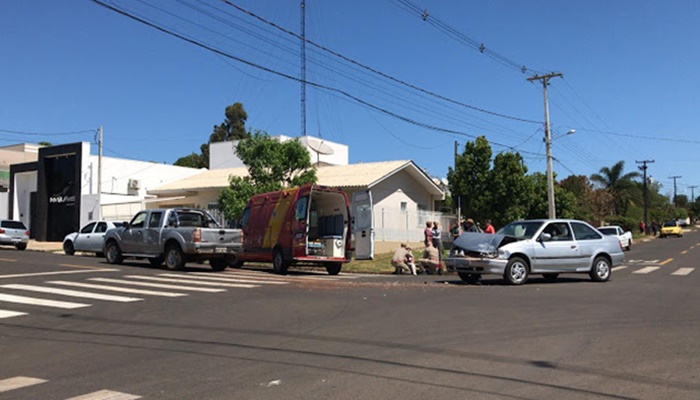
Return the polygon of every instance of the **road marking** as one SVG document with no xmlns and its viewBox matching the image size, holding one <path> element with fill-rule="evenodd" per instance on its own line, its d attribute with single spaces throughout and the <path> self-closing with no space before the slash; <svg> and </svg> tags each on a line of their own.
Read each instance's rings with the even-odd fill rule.
<svg viewBox="0 0 700 400">
<path fill-rule="evenodd" d="M 269 273 L 253 271 L 239 270 L 235 272 L 223 272 L 222 275 L 252 275 L 260 277 L 265 275 L 265 279 L 286 280 L 286 281 L 293 280 L 291 281 L 304 280 L 313 280 L 334 281 L 340 279 L 344 277 L 326 275 L 306 276 L 274 276 Z M 355 279 L 348 277 L 344 279 Z"/>
<path fill-rule="evenodd" d="M 83 265 L 71 264 L 60 264 L 60 266 L 75 268 L 80 268 L 96 270 L 109 270 L 111 271 L 115 269 L 113 269 L 101 267 L 87 266 Z"/>
<path fill-rule="evenodd" d="M 637 263 L 650 264 L 654 264 L 658 263 L 659 260 L 658 259 L 654 260 L 640 260 L 632 259 L 627 261 L 630 263 Z"/>
<path fill-rule="evenodd" d="M 138 294 L 166 297 L 176 297 L 189 296 L 185 293 L 166 292 L 146 290 L 103 285 L 84 283 L 65 281 L 50 281 L 46 283 L 68 286 L 80 287 L 94 289 L 106 290 L 118 292 Z"/>
<path fill-rule="evenodd" d="M 695 268 L 691 268 L 683 267 L 684 268 L 680 268 L 672 273 L 671 275 L 684 276 L 686 276 L 693 272 Z"/>
<path fill-rule="evenodd" d="M 104 278 L 89 278 L 88 281 L 93 281 L 122 284 L 138 286 L 153 287 L 168 289 L 182 290 L 204 292 L 210 293 L 223 292 L 227 289 L 208 288 L 194 287 L 175 285 L 162 284 L 146 282 L 138 282 L 118 279 Z"/>
<path fill-rule="evenodd" d="M 10 284 L 8 285 L 0 285 L 0 287 L 4 288 L 29 291 L 62 295 L 66 296 L 101 300 L 119 302 L 129 302 L 142 301 L 143 299 L 139 298 L 101 294 L 64 289 L 22 284 Z"/>
<path fill-rule="evenodd" d="M 12 262 L 16 262 L 16 260 L 14 259 L 10 259 L 0 258 L 0 261 Z"/>
<path fill-rule="evenodd" d="M 198 285 L 209 286 L 231 287 L 238 288 L 252 288 L 259 287 L 258 285 L 246 284 L 224 283 L 214 282 L 210 282 L 194 281 L 190 279 L 180 279 L 162 278 L 150 276 L 129 275 L 125 278 L 146 280 L 157 281 L 161 282 L 174 283 L 182 283 Z"/>
<path fill-rule="evenodd" d="M 0 393 L 9 391 L 21 388 L 35 385 L 47 382 L 46 380 L 35 378 L 19 376 L 11 378 L 8 379 L 0 380 Z"/>
<path fill-rule="evenodd" d="M 22 277 L 45 276 L 52 275 L 71 274 L 86 273 L 101 272 L 105 272 L 120 271 L 117 269 L 99 269 L 101 270 L 73 271 L 60 271 L 50 272 L 30 273 L 20 274 L 4 275 L 0 275 L 0 279 L 5 279 Z"/>
<path fill-rule="evenodd" d="M 647 274 L 652 272 L 658 269 L 660 269 L 660 267 L 646 267 L 639 270 L 633 271 L 633 273 L 638 274 Z"/>
<path fill-rule="evenodd" d="M 620 266 L 612 268 L 612 270 L 613 272 L 625 269 L 628 267 L 626 266 Z"/>
<path fill-rule="evenodd" d="M 89 304 L 76 303 L 41 299 L 22 296 L 11 295 L 5 294 L 0 294 L 0 301 L 10 302 L 15 303 L 35 305 L 67 309 L 72 309 L 76 308 L 89 307 Z"/>
<path fill-rule="evenodd" d="M 66 400 L 132 400 L 139 399 L 142 397 L 125 393 L 118 392 L 107 390 L 101 390 L 99 391 L 71 398 Z"/>
<path fill-rule="evenodd" d="M 688 250 L 685 250 L 680 253 L 682 254 L 687 254 L 688 252 Z"/>
<path fill-rule="evenodd" d="M 671 262 L 672 260 L 673 262 L 673 258 L 669 258 L 660 263 L 658 264 L 662 266 L 667 264 Z"/>
<path fill-rule="evenodd" d="M 192 279 L 197 279 L 214 281 L 233 282 L 239 283 L 262 284 L 267 284 L 280 285 L 287 284 L 290 282 L 282 281 L 257 279 L 245 279 L 221 277 L 215 276 L 211 276 L 214 274 L 201 272 L 199 273 L 195 272 L 187 273 L 187 275 L 170 273 L 160 274 L 157 276 L 170 277 Z"/>
<path fill-rule="evenodd" d="M 27 313 L 13 311 L 5 310 L 0 310 L 0 319 L 7 318 L 15 317 L 18 316 L 27 315 Z M 1 389 L 0 391 L 1 393 Z"/>
</svg>

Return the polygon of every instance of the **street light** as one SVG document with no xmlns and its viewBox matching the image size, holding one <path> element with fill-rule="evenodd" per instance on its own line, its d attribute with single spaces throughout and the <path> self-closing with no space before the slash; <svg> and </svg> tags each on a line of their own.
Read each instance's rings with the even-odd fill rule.
<svg viewBox="0 0 700 400">
<path fill-rule="evenodd" d="M 571 129 L 566 133 L 553 138 L 551 136 L 548 117 L 548 107 L 546 102 L 545 103 L 545 113 L 546 117 L 545 128 L 545 142 L 546 146 L 547 168 L 548 201 L 548 213 L 549 219 L 556 219 L 556 211 L 554 191 L 554 186 L 552 166 L 552 159 L 551 144 L 553 140 L 575 133 L 575 129 Z M 545 96 L 545 101 L 546 101 L 546 95 Z"/>
</svg>

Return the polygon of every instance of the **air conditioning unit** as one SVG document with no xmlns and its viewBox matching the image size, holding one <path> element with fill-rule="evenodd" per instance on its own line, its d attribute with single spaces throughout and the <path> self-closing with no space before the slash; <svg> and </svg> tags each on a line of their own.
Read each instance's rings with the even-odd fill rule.
<svg viewBox="0 0 700 400">
<path fill-rule="evenodd" d="M 131 190 L 139 190 L 141 185 L 140 182 L 140 180 L 134 179 L 129 179 L 128 184 L 128 188 Z"/>
</svg>

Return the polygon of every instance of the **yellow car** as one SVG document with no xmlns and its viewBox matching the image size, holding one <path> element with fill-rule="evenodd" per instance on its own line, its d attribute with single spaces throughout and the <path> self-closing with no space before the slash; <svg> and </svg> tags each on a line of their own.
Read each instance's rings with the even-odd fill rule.
<svg viewBox="0 0 700 400">
<path fill-rule="evenodd" d="M 682 228 L 677 221 L 670 221 L 664 223 L 661 229 L 660 237 L 663 238 L 669 235 L 675 235 L 682 238 Z"/>
</svg>

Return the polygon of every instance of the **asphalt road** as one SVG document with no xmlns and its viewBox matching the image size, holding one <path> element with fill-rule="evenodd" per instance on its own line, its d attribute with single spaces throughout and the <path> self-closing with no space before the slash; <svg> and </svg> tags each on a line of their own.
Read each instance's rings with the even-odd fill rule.
<svg viewBox="0 0 700 400">
<path fill-rule="evenodd" d="M 486 278 L 480 286 L 463 285 L 456 276 L 337 276 L 297 273 L 282 278 L 264 270 L 243 269 L 214 273 L 202 265 L 177 273 L 150 268 L 144 261 L 115 267 L 93 257 L 0 250 L 0 383 L 0 399 L 393 399 L 700 399 L 700 241 L 700 233 L 688 232 L 681 238 L 658 239 L 633 245 L 624 266 L 615 270 L 609 283 L 592 283 L 586 275 L 567 275 L 552 284 L 533 276 L 525 286 L 507 286 L 499 277 Z M 64 302 L 45 305 L 16 303 L 13 296 Z M 86 293 L 120 297 L 85 298 Z"/>
</svg>

